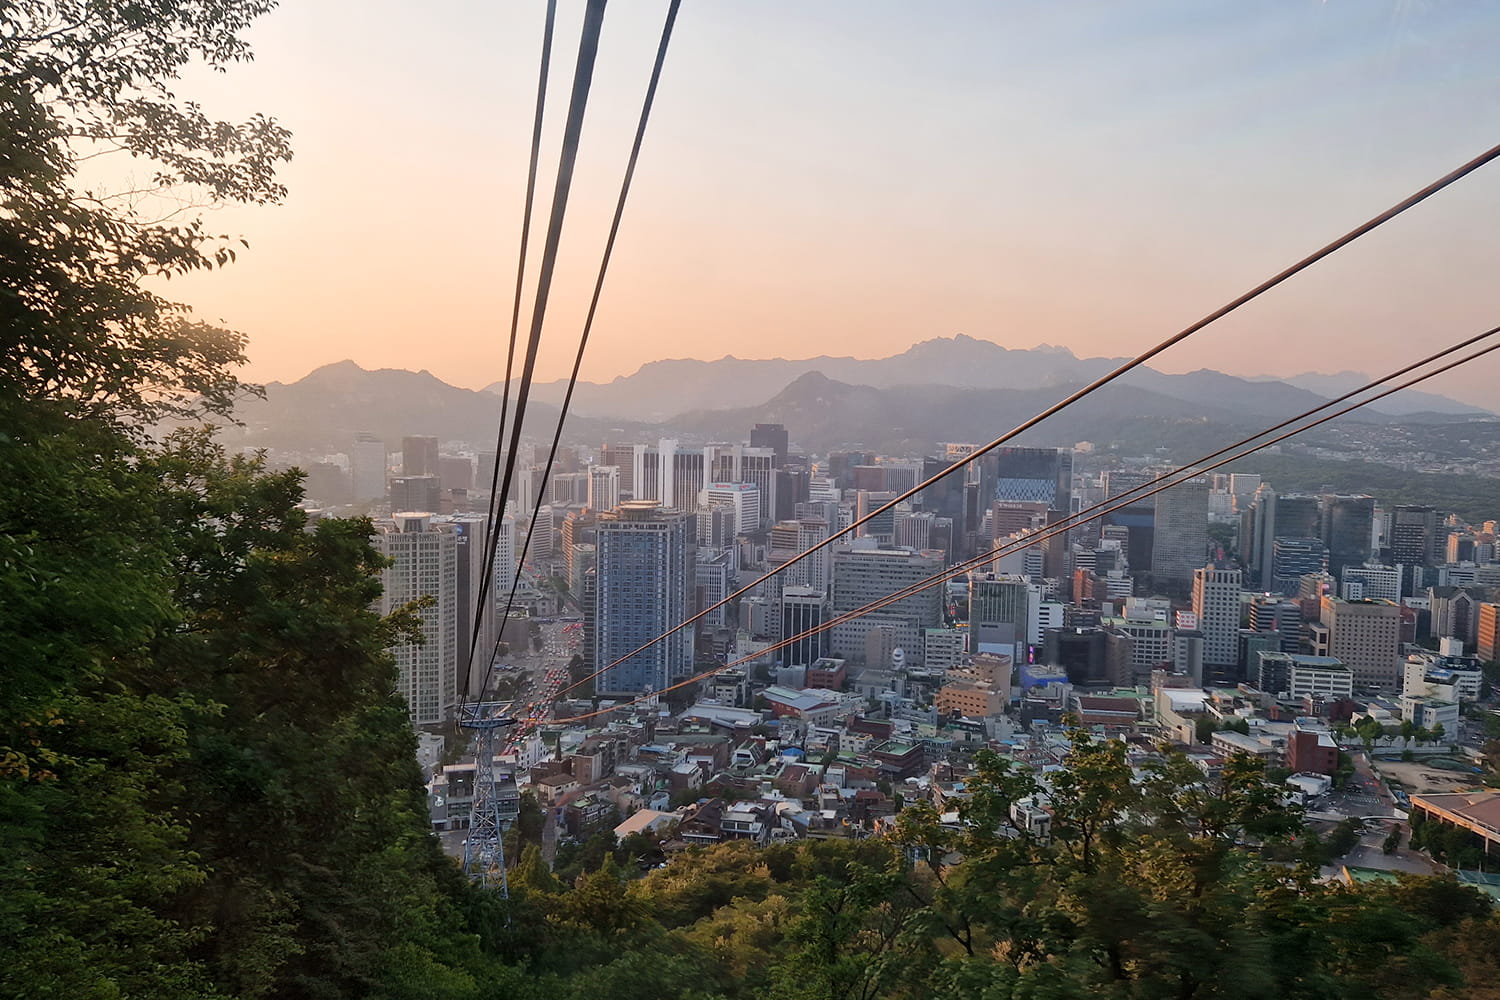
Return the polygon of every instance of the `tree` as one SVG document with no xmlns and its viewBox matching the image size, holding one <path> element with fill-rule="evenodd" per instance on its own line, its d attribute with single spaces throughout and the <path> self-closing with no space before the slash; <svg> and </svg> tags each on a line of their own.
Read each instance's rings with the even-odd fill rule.
<svg viewBox="0 0 1500 1000">
<path fill-rule="evenodd" d="M 140 280 L 224 265 L 236 254 L 227 237 L 212 234 L 182 211 L 183 203 L 231 201 L 263 203 L 279 200 L 285 191 L 275 178 L 275 167 L 290 158 L 287 131 L 263 115 L 238 125 L 211 120 L 196 105 L 175 96 L 170 86 L 184 67 L 199 59 L 219 71 L 252 55 L 240 33 L 273 4 L 266 0 L 223 0 L 203 5 L 164 3 L 150 7 L 39 0 L 5 4 L 0 43 L 0 156 L 8 167 L 0 189 L 0 329 L 0 395 L 110 422 L 137 435 L 158 419 L 226 413 L 244 388 L 229 369 L 243 361 L 243 337 L 193 320 L 188 311 L 143 288 Z M 153 172 L 141 189 L 110 192 L 74 186 L 82 158 L 120 153 Z"/>
<path fill-rule="evenodd" d="M 1347 855 L 1359 842 L 1362 829 L 1362 821 L 1351 817 L 1339 822 L 1329 836 L 1326 842 L 1328 857 L 1330 861 Z"/>
</svg>

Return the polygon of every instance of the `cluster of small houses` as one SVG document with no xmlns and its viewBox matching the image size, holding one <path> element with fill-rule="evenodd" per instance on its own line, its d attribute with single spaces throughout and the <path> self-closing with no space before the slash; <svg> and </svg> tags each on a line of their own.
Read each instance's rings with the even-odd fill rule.
<svg viewBox="0 0 1500 1000">
<path fill-rule="evenodd" d="M 950 822 L 956 822 L 977 751 L 987 747 L 1032 771 L 1043 792 L 1015 808 L 1012 824 L 1042 838 L 1051 832 L 1046 790 L 1070 748 L 1062 721 L 1034 721 L 1027 729 L 941 725 L 922 720 L 868 717 L 826 691 L 785 692 L 779 707 L 760 711 L 701 704 L 676 715 L 646 709 L 594 731 L 566 728 L 542 732 L 495 764 L 510 795 L 529 790 L 544 809 L 552 810 L 561 834 L 581 838 L 611 827 L 618 837 L 646 833 L 668 850 L 735 839 L 764 844 L 782 840 L 871 836 L 880 834 L 904 804 L 927 799 Z M 1176 740 L 1210 780 L 1233 753 L 1248 753 L 1297 772 L 1289 782 L 1289 798 L 1308 798 L 1327 792 L 1340 749 L 1327 721 L 1293 715 L 1252 688 L 1206 689 L 1177 687 L 1160 677 L 1151 691 L 1127 689 L 1101 693 L 1070 692 L 1058 709 L 1100 735 L 1123 738 L 1137 767 L 1159 753 L 1163 740 Z M 468 762 L 433 769 L 430 789 L 435 830 L 466 827 L 476 764 Z M 1244 718 L 1251 735 L 1221 728 L 1207 745 L 1195 741 L 1195 721 L 1206 716 L 1221 724 Z"/>
</svg>

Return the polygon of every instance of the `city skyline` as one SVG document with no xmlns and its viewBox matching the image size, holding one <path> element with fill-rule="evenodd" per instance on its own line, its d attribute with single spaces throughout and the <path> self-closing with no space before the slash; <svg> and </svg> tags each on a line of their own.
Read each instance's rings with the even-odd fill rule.
<svg viewBox="0 0 1500 1000">
<path fill-rule="evenodd" d="M 1140 8 L 960 5 L 939 18 L 893 5 L 684 9 L 673 45 L 582 378 L 605 382 L 655 358 L 886 356 L 920 340 L 962 333 L 1015 348 L 1061 343 L 1082 356 L 1130 355 L 1491 144 L 1486 124 L 1467 111 L 1500 98 L 1500 76 L 1481 45 L 1500 11 L 1314 3 L 1271 10 L 1165 3 Z M 501 378 L 542 6 L 461 10 L 453 20 L 412 23 L 392 4 L 375 4 L 358 24 L 325 10 L 284 7 L 250 30 L 258 60 L 223 78 L 193 72 L 184 82 L 211 114 L 275 114 L 295 133 L 285 206 L 222 208 L 209 223 L 251 242 L 236 265 L 211 276 L 188 275 L 166 290 L 250 336 L 248 378 L 289 382 L 320 365 L 349 357 L 364 366 L 423 369 L 473 389 Z M 1482 213 L 1500 182 L 1483 172 L 1158 362 L 1168 372 L 1210 367 L 1243 376 L 1386 369 L 1413 336 L 1453 337 L 1494 323 L 1485 311 L 1495 242 Z M 565 375 L 662 14 L 654 4 L 611 7 L 537 377 Z M 542 173 L 547 188 L 576 43 L 577 5 L 561 5 Z M 1494 374 L 1482 363 L 1432 389 L 1476 402 Z"/>
</svg>

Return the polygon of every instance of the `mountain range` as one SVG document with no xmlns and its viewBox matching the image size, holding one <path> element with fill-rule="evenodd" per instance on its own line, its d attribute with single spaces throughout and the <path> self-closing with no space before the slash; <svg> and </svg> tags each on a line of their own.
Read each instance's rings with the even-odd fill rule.
<svg viewBox="0 0 1500 1000">
<path fill-rule="evenodd" d="M 903 386 L 940 386 L 967 389 L 1028 389 L 1084 384 L 1122 364 L 1126 358 L 1079 358 L 1067 349 L 1045 345 L 1029 350 L 1010 349 L 965 335 L 924 341 L 895 356 L 879 359 L 822 356 L 801 360 L 748 360 L 728 356 L 715 361 L 680 359 L 649 362 L 633 374 L 605 383 L 579 382 L 570 411 L 575 414 L 664 423 L 684 412 L 750 407 L 764 402 L 799 377 L 815 371 L 837 382 L 880 388 Z M 1310 407 L 1318 397 L 1336 396 L 1370 380 L 1354 371 L 1330 375 L 1306 374 L 1282 381 L 1270 376 L 1243 378 L 1206 370 L 1173 376 L 1142 366 L 1119 382 L 1191 402 L 1225 405 L 1257 415 L 1285 414 L 1287 406 Z M 1377 412 L 1396 417 L 1428 413 L 1452 416 L 1492 416 L 1490 412 L 1433 394 L 1407 390 L 1381 401 Z M 565 380 L 533 386 L 533 398 L 559 403 L 566 388 Z M 486 388 L 498 393 L 498 382 Z"/>
<path fill-rule="evenodd" d="M 648 363 L 633 375 L 602 384 L 579 383 L 564 435 L 572 442 L 650 441 L 664 435 L 693 440 L 743 440 L 755 422 L 782 422 L 800 447 L 816 452 L 856 445 L 893 454 L 927 451 L 940 440 L 988 440 L 1119 364 L 1121 359 L 1079 359 L 1064 348 L 1010 350 L 966 336 L 925 341 L 894 357 L 874 360 L 825 357 L 802 360 L 667 360 Z M 236 444 L 310 453 L 346 451 L 356 432 L 373 433 L 395 448 L 404 434 L 430 434 L 479 449 L 491 447 L 498 417 L 498 385 L 477 391 L 450 386 L 427 371 L 365 370 L 350 360 L 324 366 L 293 383 L 270 383 L 262 400 L 246 400 L 236 413 L 245 426 L 229 436 Z M 1087 439 L 1127 448 L 1188 447 L 1223 430 L 1249 431 L 1307 408 L 1368 379 L 1355 373 L 1299 376 L 1296 380 L 1248 379 L 1209 370 L 1174 375 L 1143 368 L 1096 392 L 1025 435 L 1019 442 L 1058 445 Z M 1406 391 L 1348 418 L 1368 425 L 1387 422 L 1447 424 L 1494 418 L 1495 414 L 1439 396 Z M 534 386 L 527 422 L 527 438 L 548 436 L 557 416 L 562 383 Z"/>
</svg>

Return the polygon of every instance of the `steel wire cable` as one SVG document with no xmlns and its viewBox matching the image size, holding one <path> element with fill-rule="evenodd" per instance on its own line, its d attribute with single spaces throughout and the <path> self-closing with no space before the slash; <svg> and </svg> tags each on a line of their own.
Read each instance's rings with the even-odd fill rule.
<svg viewBox="0 0 1500 1000">
<path fill-rule="evenodd" d="M 494 461 L 491 468 L 489 514 L 491 529 L 487 534 L 483 557 L 485 567 L 491 567 L 498 544 L 497 528 L 504 514 L 505 498 L 497 496 L 500 479 L 500 456 L 503 450 L 524 280 L 544 118 L 545 100 L 555 23 L 557 0 L 547 0 L 525 195 L 519 242 L 518 259 L 504 379 Z M 490 590 L 491 571 L 484 571 L 471 622 L 470 649 L 464 672 L 464 683 L 460 704 L 460 714 L 469 694 L 470 675 L 485 612 L 485 602 Z"/>
<path fill-rule="evenodd" d="M 579 722 L 631 707 L 702 680 L 878 610 L 969 572 L 972 567 L 1030 547 L 1082 524 L 1135 503 L 1332 420 L 1500 349 L 1498 342 L 1314 420 L 1254 444 L 1243 447 L 1339 403 L 1500 332 L 1500 326 L 1466 340 L 1267 429 L 1256 432 L 1228 446 L 1109 499 L 1013 541 L 959 562 L 935 575 L 771 645 L 748 656 L 732 661 L 619 705 L 550 721 L 556 724 Z M 1220 457 L 1237 448 L 1244 448 L 1231 455 Z"/>
<path fill-rule="evenodd" d="M 966 463 L 991 451 L 1122 376 L 1365 235 L 1500 156 L 1500 145 L 1496 145 L 1269 278 L 1185 328 L 1077 390 L 965 457 Z M 840 533 L 815 544 L 731 594 L 698 612 L 649 641 L 612 661 L 563 690 L 561 694 L 601 675 L 701 619 L 811 555 L 829 546 L 839 537 L 871 521 L 955 471 L 961 463 L 955 464 L 919 483 L 854 522 Z"/>
<path fill-rule="evenodd" d="M 556 174 L 547 230 L 537 281 L 526 352 L 510 433 L 510 446 L 505 459 L 505 470 L 498 492 L 492 492 L 491 507 L 499 506 L 490 532 L 493 545 L 487 546 L 487 562 L 482 568 L 480 611 L 493 579 L 493 561 L 506 497 L 510 493 L 534 371 L 578 149 L 596 59 L 606 0 L 588 0 L 584 15 L 569 104 Z M 476 619 L 470 649 L 476 648 L 479 623 Z M 465 665 L 465 676 L 472 667 L 472 652 L 470 662 Z M 497 622 L 497 627 L 503 635 L 504 622 Z"/>
<path fill-rule="evenodd" d="M 585 320 L 535 503 L 532 509 L 523 544 L 517 558 L 517 563 L 501 622 L 509 619 L 521 577 L 521 569 L 528 553 L 541 504 L 559 448 L 561 435 L 569 409 L 596 314 L 651 111 L 681 0 L 671 0 L 669 6 L 635 134 Z M 501 633 L 497 633 L 496 641 L 487 666 L 481 690 L 486 688 L 499 650 Z"/>
</svg>

